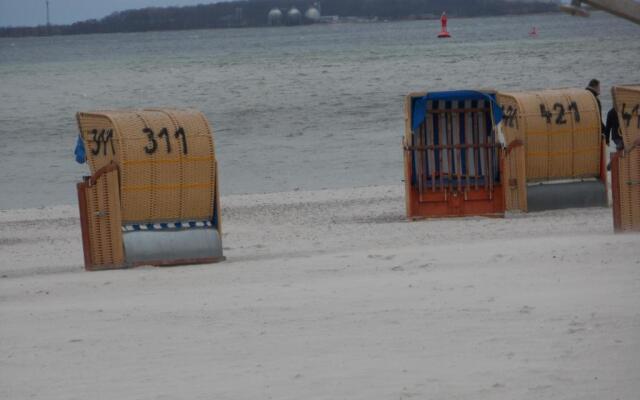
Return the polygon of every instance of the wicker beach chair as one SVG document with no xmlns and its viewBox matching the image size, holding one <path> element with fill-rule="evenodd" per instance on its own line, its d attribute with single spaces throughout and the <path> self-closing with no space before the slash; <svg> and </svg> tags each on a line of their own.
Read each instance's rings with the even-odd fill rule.
<svg viewBox="0 0 640 400">
<path fill-rule="evenodd" d="M 624 149 L 611 154 L 611 168 L 614 228 L 616 232 L 640 231 L 640 85 L 632 86 L 619 86 L 611 88 L 615 107 L 618 114 L 622 136 L 624 144 Z"/>
<path fill-rule="evenodd" d="M 523 146 L 505 154 L 505 179 L 508 185 L 505 191 L 506 210 L 532 211 L 559 208 L 600 206 L 607 206 L 605 159 L 605 145 L 601 135 L 601 117 L 595 97 L 588 90 L 574 89 L 558 89 L 527 92 L 498 92 L 497 99 L 504 113 L 503 128 L 506 143 L 522 143 Z"/>
<path fill-rule="evenodd" d="M 141 265 L 172 265 L 216 262 L 224 259 L 222 254 L 220 209 L 216 161 L 213 134 L 206 119 L 200 112 L 187 110 L 139 110 L 82 112 L 76 115 L 91 175 L 78 184 L 79 202 L 86 270 L 118 268 Z"/>
</svg>

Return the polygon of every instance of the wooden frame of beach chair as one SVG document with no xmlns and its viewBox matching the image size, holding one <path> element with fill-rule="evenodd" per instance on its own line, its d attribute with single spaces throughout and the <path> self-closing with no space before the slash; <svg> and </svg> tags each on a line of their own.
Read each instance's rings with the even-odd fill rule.
<svg viewBox="0 0 640 400">
<path fill-rule="evenodd" d="M 118 169 L 116 163 L 112 162 L 97 170 L 96 173 L 77 184 L 77 188 L 85 266 L 87 270 L 98 269 L 108 269 L 121 268 L 125 261 L 122 239 L 121 224 L 120 199 L 118 179 Z"/>
<path fill-rule="evenodd" d="M 576 89 L 555 89 L 529 92 L 498 92 L 497 99 L 503 110 L 503 132 L 507 143 L 521 142 L 524 146 L 505 155 L 505 176 L 510 185 L 505 192 L 506 210 L 511 211 L 525 211 L 557 208 L 607 205 L 606 184 L 607 178 L 605 144 L 601 134 L 601 117 L 595 97 L 588 90 Z"/>
<path fill-rule="evenodd" d="M 220 206 L 218 184 L 218 172 L 213 135 L 206 118 L 198 111 L 154 109 L 142 110 L 83 112 L 77 114 L 78 124 L 92 175 L 78 184 L 78 192 L 86 270 L 119 268 L 143 265 L 174 265 L 217 262 L 224 259 L 222 254 Z"/>
<path fill-rule="evenodd" d="M 612 88 L 612 95 L 615 108 L 618 114 L 624 146 L 623 150 L 611 154 L 611 168 L 614 230 L 617 232 L 640 231 L 640 85 L 632 85 L 628 86 L 617 86 Z"/>
<path fill-rule="evenodd" d="M 499 142 L 492 104 L 496 104 L 490 92 L 458 91 L 457 92 L 411 93 L 405 97 L 405 134 L 403 139 L 406 213 L 408 218 L 415 219 L 434 217 L 457 217 L 474 215 L 485 216 L 504 216 L 503 169 L 503 145 Z"/>
</svg>

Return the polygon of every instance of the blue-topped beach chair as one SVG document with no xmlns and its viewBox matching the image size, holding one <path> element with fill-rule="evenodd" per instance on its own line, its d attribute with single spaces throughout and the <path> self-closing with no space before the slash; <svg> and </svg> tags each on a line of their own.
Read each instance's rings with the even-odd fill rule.
<svg viewBox="0 0 640 400">
<path fill-rule="evenodd" d="M 498 125 L 502 118 L 502 112 L 496 101 L 495 92 L 463 90 L 453 91 L 409 94 L 405 101 L 405 134 L 403 142 L 407 217 L 413 219 L 429 217 L 449 217 L 473 215 L 502 216 L 505 212 L 502 167 L 504 144 L 499 135 Z"/>
</svg>

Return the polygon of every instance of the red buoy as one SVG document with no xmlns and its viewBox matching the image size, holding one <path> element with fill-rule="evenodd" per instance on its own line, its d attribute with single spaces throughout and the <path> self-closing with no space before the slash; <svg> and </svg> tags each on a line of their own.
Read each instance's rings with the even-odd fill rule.
<svg viewBox="0 0 640 400">
<path fill-rule="evenodd" d="M 529 36 L 532 37 L 537 37 L 538 35 L 537 29 L 534 25 L 529 33 Z"/>
<path fill-rule="evenodd" d="M 441 25 L 441 31 L 438 35 L 438 38 L 450 38 L 451 36 L 449 32 L 447 30 L 447 24 L 448 20 L 446 14 L 446 12 L 443 12 L 441 18 L 440 17 Z"/>
</svg>

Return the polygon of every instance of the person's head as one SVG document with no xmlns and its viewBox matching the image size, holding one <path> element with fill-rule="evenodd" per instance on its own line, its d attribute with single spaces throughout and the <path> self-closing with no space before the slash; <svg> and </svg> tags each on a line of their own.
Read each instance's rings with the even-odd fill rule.
<svg viewBox="0 0 640 400">
<path fill-rule="evenodd" d="M 600 81 L 596 79 L 592 79 L 589 83 L 587 87 L 588 88 L 592 90 L 596 95 L 599 95 L 600 93 Z"/>
</svg>

